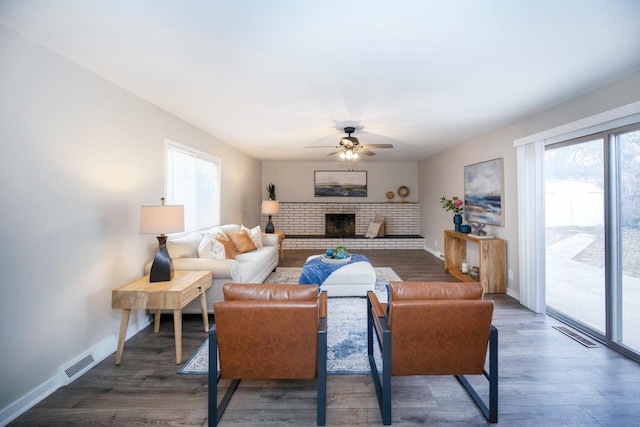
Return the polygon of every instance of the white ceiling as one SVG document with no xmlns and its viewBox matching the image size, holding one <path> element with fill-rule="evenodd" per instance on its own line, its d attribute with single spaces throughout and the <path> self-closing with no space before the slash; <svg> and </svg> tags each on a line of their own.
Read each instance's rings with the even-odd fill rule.
<svg viewBox="0 0 640 427">
<path fill-rule="evenodd" d="M 287 1 L 123 0 L 0 0 L 0 23 L 28 37 L 258 159 L 324 161 L 331 148 L 304 148 L 315 145 L 336 145 L 344 127 L 353 125 L 362 144 L 392 143 L 395 149 L 377 150 L 377 155 L 365 161 L 416 161 L 591 90 L 640 69 L 640 0 L 503 0 Z"/>
</svg>

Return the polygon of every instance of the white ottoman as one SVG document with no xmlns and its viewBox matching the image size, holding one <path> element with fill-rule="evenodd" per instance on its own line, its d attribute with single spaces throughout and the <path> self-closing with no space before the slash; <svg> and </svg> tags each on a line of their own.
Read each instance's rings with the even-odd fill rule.
<svg viewBox="0 0 640 427">
<path fill-rule="evenodd" d="M 346 297 L 351 296 L 366 297 L 368 291 L 373 291 L 375 287 L 376 277 L 375 270 L 369 262 L 362 261 L 344 265 L 329 275 L 321 285 L 321 291 L 327 291 L 327 297 Z M 320 255 L 314 255 L 307 258 L 307 261 L 322 256 Z"/>
</svg>

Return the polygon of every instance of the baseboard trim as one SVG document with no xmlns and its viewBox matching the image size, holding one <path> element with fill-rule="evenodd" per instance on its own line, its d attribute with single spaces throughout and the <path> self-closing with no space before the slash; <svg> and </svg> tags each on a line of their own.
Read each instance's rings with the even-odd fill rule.
<svg viewBox="0 0 640 427">
<path fill-rule="evenodd" d="M 16 401 L 4 408 L 0 410 L 0 426 L 4 426 L 14 420 L 57 390 L 57 389 L 70 383 L 78 378 L 100 362 L 108 357 L 116 351 L 117 345 L 117 338 L 113 335 L 109 335 L 97 344 L 62 366 L 58 369 L 58 373 Z M 89 355 L 93 358 L 93 362 L 82 369 L 71 378 L 66 374 L 65 369 L 84 359 Z M 152 321 L 152 316 L 146 316 L 127 330 L 127 339 L 135 335 L 150 324 Z"/>
<path fill-rule="evenodd" d="M 443 253 L 430 248 L 426 246 L 424 246 L 424 250 L 430 253 L 438 258 L 442 260 L 444 260 L 444 255 Z"/>
</svg>

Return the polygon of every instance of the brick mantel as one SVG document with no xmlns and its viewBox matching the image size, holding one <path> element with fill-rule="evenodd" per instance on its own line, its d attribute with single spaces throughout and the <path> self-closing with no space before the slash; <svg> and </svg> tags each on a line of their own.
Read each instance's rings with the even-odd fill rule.
<svg viewBox="0 0 640 427">
<path fill-rule="evenodd" d="M 378 216 L 383 216 L 386 220 L 386 234 L 405 240 L 401 236 L 406 236 L 412 240 L 410 247 L 408 247 L 403 243 L 401 248 L 413 248 L 417 245 L 422 248 L 422 239 L 416 239 L 419 233 L 419 203 L 350 203 L 298 202 L 280 202 L 278 215 L 271 216 L 275 229 L 286 232 L 285 248 L 295 249 L 298 245 L 288 236 L 293 236 L 305 242 L 298 242 L 307 248 L 313 241 L 315 247 L 324 247 L 328 242 L 314 241 L 304 237 L 308 236 L 316 239 L 325 234 L 325 213 L 352 213 L 356 215 L 356 235 L 361 236 L 365 234 L 369 225 L 369 221 Z M 367 239 L 356 244 L 382 244 L 382 239 Z M 267 217 L 263 215 L 262 219 L 263 227 L 266 223 Z M 387 247 L 391 243 L 389 239 L 385 239 Z M 350 242 L 352 246 L 357 242 Z M 401 242 L 397 241 L 394 246 Z"/>
</svg>

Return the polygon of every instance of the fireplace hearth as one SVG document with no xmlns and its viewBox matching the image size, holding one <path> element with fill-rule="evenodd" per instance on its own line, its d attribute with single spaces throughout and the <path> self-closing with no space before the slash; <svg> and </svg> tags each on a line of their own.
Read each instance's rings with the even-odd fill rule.
<svg viewBox="0 0 640 427">
<path fill-rule="evenodd" d="M 338 214 L 334 213 L 325 214 L 325 233 L 326 237 L 351 237 L 355 236 L 356 225 L 355 214 L 346 214 L 342 213 Z"/>
</svg>

